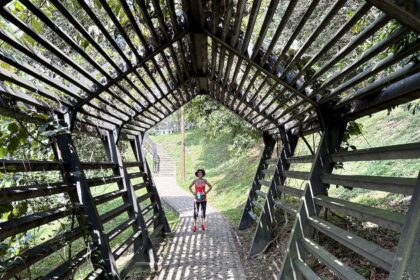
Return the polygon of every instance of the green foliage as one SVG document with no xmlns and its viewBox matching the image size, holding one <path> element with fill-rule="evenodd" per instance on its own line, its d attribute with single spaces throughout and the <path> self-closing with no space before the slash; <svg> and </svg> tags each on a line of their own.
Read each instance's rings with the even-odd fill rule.
<svg viewBox="0 0 420 280">
<path fill-rule="evenodd" d="M 16 120 L 8 119 L 1 118 L 0 131 L 0 158 L 3 158 L 9 155 L 14 153 L 18 148 L 18 146 L 24 144 L 28 136 L 28 131 L 22 127 Z"/>
<path fill-rule="evenodd" d="M 185 112 L 186 120 L 194 124 L 205 132 L 207 137 L 213 139 L 226 136 L 227 142 L 230 146 L 229 151 L 236 155 L 241 154 L 256 143 L 256 140 L 260 138 L 260 132 L 258 131 L 249 124 L 226 109 L 221 104 L 207 96 L 202 95 L 196 98 L 185 106 Z"/>
<path fill-rule="evenodd" d="M 412 113 L 412 115 L 415 115 L 420 109 L 420 101 L 413 101 L 415 102 L 411 102 L 407 104 L 402 105 L 402 108 L 407 111 Z"/>
<path fill-rule="evenodd" d="M 51 120 L 38 127 L 31 124 L 24 124 L 17 120 L 4 117 L 0 117 L 0 158 L 33 159 L 53 159 L 54 155 L 50 146 L 48 137 L 67 132 L 66 128 L 61 126 L 57 121 Z M 53 205 L 61 204 L 65 206 L 67 202 L 62 198 L 56 201 L 51 201 L 50 197 L 36 199 L 35 201 L 25 200 L 0 204 L 0 221 L 6 221 L 19 218 L 26 215 L 30 212 L 47 210 Z M 18 255 L 24 250 L 30 247 L 35 241 L 31 232 L 23 232 L 7 239 L 0 243 L 0 257 L 6 257 L 10 259 Z M 43 172 L 42 174 L 34 175 L 29 179 L 20 174 L 10 173 L 0 173 L 0 188 L 7 188 L 19 185 L 24 185 L 35 179 L 39 183 L 50 181 L 48 172 Z"/>
<path fill-rule="evenodd" d="M 346 129 L 343 136 L 343 140 L 344 146 L 354 148 L 352 149 L 356 149 L 355 147 L 349 144 L 349 142 L 350 138 L 354 136 L 358 136 L 363 134 L 363 126 L 362 124 L 355 121 L 350 121 L 347 125 Z"/>
</svg>

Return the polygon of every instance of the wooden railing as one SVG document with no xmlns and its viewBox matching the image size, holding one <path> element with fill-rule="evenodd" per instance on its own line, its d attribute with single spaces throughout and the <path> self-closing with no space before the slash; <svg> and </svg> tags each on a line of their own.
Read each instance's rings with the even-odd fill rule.
<svg viewBox="0 0 420 280">
<path fill-rule="evenodd" d="M 1 279 L 6 279 L 19 275 L 23 277 L 43 260 L 52 263 L 42 271 L 37 271 L 36 276 L 45 279 L 60 279 L 77 273 L 83 274 L 90 279 L 104 278 L 121 279 L 128 273 L 130 267 L 140 260 L 152 263 L 156 261 L 150 236 L 171 231 L 170 230 L 156 190 L 141 149 L 141 137 L 136 137 L 130 140 L 137 161 L 123 162 L 112 132 L 108 132 L 103 135 L 105 142 L 105 150 L 110 161 L 102 162 L 79 162 L 77 154 L 67 149 L 76 150 L 70 135 L 60 135 L 54 142 L 57 157 L 55 161 L 21 160 L 0 159 L 0 172 L 7 175 L 37 173 L 49 174 L 53 172 L 61 172 L 62 180 L 58 182 L 44 183 L 37 183 L 0 189 L 0 204 L 11 204 L 21 201 L 30 201 L 49 196 L 62 197 L 63 205 L 50 205 L 50 209 L 37 211 L 34 205 L 32 213 L 0 222 L 0 241 L 9 241 L 17 235 L 24 233 L 34 233 L 41 228 L 45 231 L 52 226 L 53 234 L 35 234 L 34 242 L 18 254 L 2 261 Z M 85 171 L 99 171 L 106 171 L 107 176 L 93 177 L 86 178 Z M 66 226 L 57 232 L 53 224 L 59 222 L 69 224 L 63 219 L 72 220 L 70 229 Z M 64 247 L 70 253 L 63 261 L 56 253 Z M 119 261 L 122 256 L 126 256 L 123 264 Z M 129 173 L 134 168 L 138 170 Z M 89 266 L 94 269 L 89 271 Z"/>
</svg>

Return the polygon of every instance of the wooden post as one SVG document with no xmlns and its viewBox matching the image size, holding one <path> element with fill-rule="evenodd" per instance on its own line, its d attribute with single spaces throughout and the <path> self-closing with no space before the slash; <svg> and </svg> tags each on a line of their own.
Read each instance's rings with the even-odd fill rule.
<svg viewBox="0 0 420 280">
<path fill-rule="evenodd" d="M 67 182 L 71 183 L 76 185 L 78 200 L 82 208 L 84 216 L 88 224 L 88 230 L 92 239 L 92 241 L 95 247 L 99 248 L 99 256 L 92 255 L 92 261 L 95 269 L 102 269 L 106 279 L 120 279 L 115 262 L 109 243 L 104 233 L 104 229 L 99 216 L 88 185 L 86 181 L 86 178 L 70 134 L 61 134 L 54 137 L 54 145 L 53 145 L 56 158 L 63 162 L 64 169 L 63 172 L 63 176 Z"/>
<path fill-rule="evenodd" d="M 119 189 L 126 190 L 126 192 L 123 196 L 124 203 L 129 203 L 132 205 L 128 210 L 128 214 L 130 218 L 134 218 L 136 222 L 133 225 L 133 232 L 142 232 L 134 242 L 134 253 L 135 255 L 134 260 L 137 262 L 145 262 L 149 263 L 151 267 L 155 264 L 156 258 L 151 241 L 149 237 L 144 218 L 139 208 L 136 195 L 129 178 L 127 170 L 123 162 L 121 154 L 115 142 L 117 131 L 107 131 L 105 144 L 104 146 L 110 160 L 118 165 L 113 170 L 114 175 L 121 176 L 122 180 L 118 182 Z"/>
<path fill-rule="evenodd" d="M 147 191 L 153 193 L 152 197 L 150 198 L 152 203 L 156 203 L 153 209 L 155 215 L 158 214 L 160 218 L 155 222 L 154 226 L 156 231 L 160 227 L 162 227 L 162 234 L 171 232 L 171 230 L 164 211 L 162 207 L 161 201 L 155 185 L 153 181 L 149 167 L 142 151 L 141 145 L 142 145 L 142 137 L 137 135 L 132 143 L 132 147 L 137 160 L 137 161 L 142 162 L 140 169 L 145 174 L 143 177 L 144 182 L 147 182 L 146 187 Z"/>
<path fill-rule="evenodd" d="M 262 211 L 258 221 L 257 226 L 251 245 L 248 256 L 253 257 L 265 251 L 270 242 L 275 236 L 273 236 L 273 228 L 275 223 L 274 218 L 274 200 L 280 197 L 280 193 L 277 189 L 277 186 L 283 185 L 286 179 L 282 172 L 289 169 L 290 164 L 285 159 L 292 157 L 297 143 L 297 138 L 289 133 L 286 133 L 284 127 L 280 127 L 280 131 L 282 142 L 282 148 L 280 156 L 277 162 L 276 169 L 270 184 Z"/>
<path fill-rule="evenodd" d="M 420 205 L 420 171 L 419 173 L 417 183 L 413 194 L 411 200 L 405 223 L 401 234 L 397 250 L 394 256 L 394 260 L 389 279 L 396 280 L 401 280 L 420 279 L 420 268 L 419 264 L 420 256 L 420 217 L 419 213 Z"/>
<path fill-rule="evenodd" d="M 264 145 L 264 149 L 251 187 L 246 204 L 245 205 L 239 225 L 239 229 L 242 230 L 247 228 L 251 226 L 253 222 L 256 218 L 253 210 L 253 206 L 252 202 L 257 198 L 256 190 L 259 190 L 261 187 L 260 179 L 261 181 L 264 177 L 263 170 L 267 168 L 266 160 L 270 159 L 272 155 L 276 141 L 270 134 L 264 133 L 263 136 Z"/>
<path fill-rule="evenodd" d="M 295 260 L 299 259 L 306 260 L 308 253 L 300 241 L 304 237 L 310 236 L 311 230 L 308 220 L 308 216 L 315 216 L 319 214 L 318 208 L 314 204 L 313 197 L 317 195 L 327 195 L 327 186 L 321 182 L 321 175 L 331 173 L 333 169 L 333 164 L 330 160 L 328 155 L 336 150 L 341 143 L 346 125 L 344 121 L 340 122 L 321 111 L 319 115 L 324 124 L 324 128 L 320 143 L 313 161 L 311 170 L 309 176 L 309 182 L 306 186 L 299 207 L 295 222 L 289 240 L 286 253 L 283 259 L 282 267 L 278 276 L 279 279 L 300 279 L 304 277 L 295 266 Z"/>
</svg>

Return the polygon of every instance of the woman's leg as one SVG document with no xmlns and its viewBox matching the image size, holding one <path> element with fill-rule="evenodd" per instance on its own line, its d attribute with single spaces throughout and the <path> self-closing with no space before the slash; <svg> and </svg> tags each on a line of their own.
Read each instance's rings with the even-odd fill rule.
<svg viewBox="0 0 420 280">
<path fill-rule="evenodd" d="M 199 209 L 197 208 L 199 208 L 199 204 L 198 202 L 194 202 L 194 222 L 193 226 L 195 227 L 196 225 L 198 214 Z"/>
<path fill-rule="evenodd" d="M 202 212 L 202 224 L 204 227 L 205 229 L 206 225 L 205 223 L 206 213 L 206 206 L 207 202 L 206 201 L 202 201 L 204 202 L 201 202 Z"/>
</svg>

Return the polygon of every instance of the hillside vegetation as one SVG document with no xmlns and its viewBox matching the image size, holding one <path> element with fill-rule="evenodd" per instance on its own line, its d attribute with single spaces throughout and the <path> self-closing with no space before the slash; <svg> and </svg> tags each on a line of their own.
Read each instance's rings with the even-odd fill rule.
<svg viewBox="0 0 420 280">
<path fill-rule="evenodd" d="M 219 137 L 211 138 L 201 129 L 197 129 L 186 132 L 186 182 L 181 182 L 181 137 L 179 133 L 166 135 L 152 136 L 153 140 L 162 145 L 167 152 L 176 159 L 178 171 L 178 182 L 182 187 L 187 188 L 190 182 L 195 178 L 194 173 L 197 168 L 204 168 L 207 174 L 207 178 L 214 186 L 213 192 L 209 194 L 209 202 L 223 212 L 229 219 L 233 226 L 237 225 L 256 170 L 263 146 L 260 142 L 253 148 L 239 155 L 233 154 L 228 143 L 230 139 L 228 134 L 223 134 Z M 418 114 L 413 114 L 403 108 L 399 107 L 389 113 L 384 111 L 357 121 L 363 126 L 363 134 L 351 138 L 349 143 L 358 149 L 388 145 L 392 145 L 416 142 L 420 141 L 420 134 L 418 130 L 420 126 L 420 119 Z M 334 173 L 345 175 L 349 174 L 387 176 L 416 177 L 420 169 L 420 160 L 407 160 L 403 161 L 361 162 L 347 163 L 340 169 L 336 169 Z M 378 191 L 373 191 L 358 189 L 350 190 L 340 187 L 331 186 L 330 195 L 345 198 L 355 202 L 362 202 L 366 204 L 379 205 L 385 208 L 392 207 L 400 203 L 403 197 Z M 307 166 L 302 169 L 311 168 Z"/>
<path fill-rule="evenodd" d="M 259 144 L 254 148 L 249 150 L 245 153 L 240 155 L 233 155 L 229 152 L 228 135 L 224 135 L 218 138 L 213 139 L 209 139 L 204 131 L 199 129 L 186 132 L 186 181 L 182 183 L 181 176 L 181 135 L 177 133 L 167 135 L 153 136 L 153 140 L 160 144 L 167 152 L 177 160 L 177 180 L 179 185 L 186 189 L 191 182 L 195 177 L 194 173 L 198 168 L 202 168 L 206 170 L 206 178 L 214 187 L 213 191 L 209 194 L 208 198 L 210 203 L 222 211 L 234 225 L 238 223 L 244 202 L 247 196 L 250 183 L 253 179 L 254 174 L 258 164 L 259 154 L 263 145 Z"/>
</svg>

